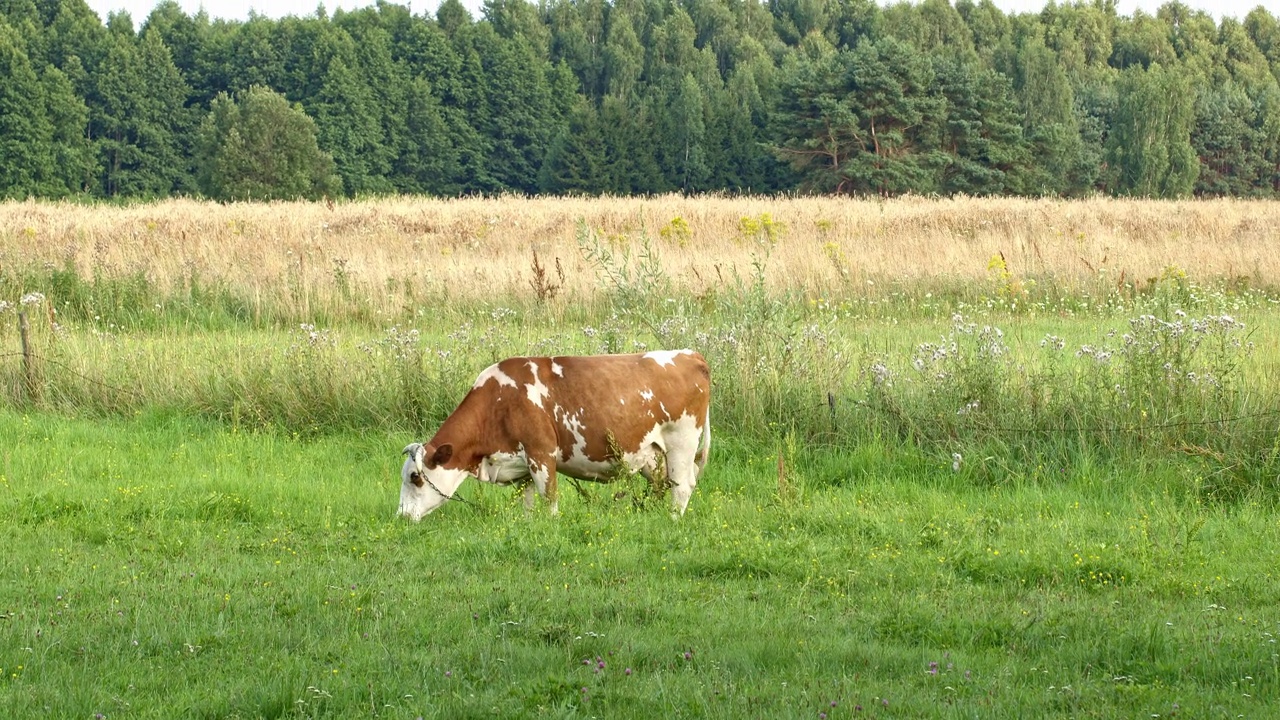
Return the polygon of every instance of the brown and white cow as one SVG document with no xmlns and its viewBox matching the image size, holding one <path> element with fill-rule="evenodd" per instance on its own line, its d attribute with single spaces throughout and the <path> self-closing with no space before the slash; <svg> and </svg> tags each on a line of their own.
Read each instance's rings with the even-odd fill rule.
<svg viewBox="0 0 1280 720">
<path fill-rule="evenodd" d="M 427 444 L 413 443 L 405 448 L 399 514 L 416 521 L 449 500 L 467 476 L 496 484 L 524 483 L 525 506 L 532 509 L 535 488 L 548 501 L 552 515 L 558 512 L 557 472 L 579 479 L 607 481 L 620 464 L 650 478 L 665 471 L 674 509 L 682 515 L 708 456 L 710 444 L 709 402 L 710 382 L 708 366 L 701 355 L 688 349 L 620 355 L 508 358 L 484 370 L 460 404 Z"/>
</svg>

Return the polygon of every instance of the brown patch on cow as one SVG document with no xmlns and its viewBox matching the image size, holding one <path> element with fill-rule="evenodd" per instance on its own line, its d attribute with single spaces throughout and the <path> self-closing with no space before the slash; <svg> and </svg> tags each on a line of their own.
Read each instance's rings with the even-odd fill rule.
<svg viewBox="0 0 1280 720">
<path fill-rule="evenodd" d="M 410 474 L 410 482 L 417 487 L 421 488 L 424 484 L 424 481 L 420 473 L 416 471 L 412 471 Z"/>
<path fill-rule="evenodd" d="M 435 449 L 430 458 L 428 465 L 429 468 L 435 468 L 446 464 L 452 456 L 453 449 L 451 444 L 445 443 Z"/>
</svg>

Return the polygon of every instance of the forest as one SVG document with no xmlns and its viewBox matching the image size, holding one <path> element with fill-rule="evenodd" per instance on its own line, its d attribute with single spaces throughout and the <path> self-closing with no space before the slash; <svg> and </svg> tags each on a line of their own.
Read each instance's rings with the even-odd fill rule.
<svg viewBox="0 0 1280 720">
<path fill-rule="evenodd" d="M 1005 14 L 989 0 L 933 0 L 884 6 L 868 0 L 488 0 L 476 18 L 457 0 L 445 0 L 432 16 L 386 1 L 358 11 L 227 21 L 189 14 L 169 0 L 138 21 L 122 11 L 103 21 L 81 0 L 0 0 L 0 198 L 154 199 L 175 196 L 244 200 L 398 195 L 773 193 L 1168 197 L 1213 196 L 1268 198 L 1280 195 L 1280 20 L 1260 6 L 1242 18 L 1215 18 L 1171 1 L 1152 14 L 1119 15 L 1112 0 L 1047 5 L 1039 13 Z"/>
</svg>

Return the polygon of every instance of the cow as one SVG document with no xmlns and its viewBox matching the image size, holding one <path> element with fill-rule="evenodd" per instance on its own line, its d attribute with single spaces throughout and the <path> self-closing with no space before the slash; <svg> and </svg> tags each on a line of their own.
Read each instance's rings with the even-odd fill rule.
<svg viewBox="0 0 1280 720">
<path fill-rule="evenodd" d="M 710 373 L 704 358 L 696 351 L 685 349 L 616 355 L 506 358 L 482 371 L 465 397 L 426 444 L 413 442 L 404 449 L 399 515 L 417 521 L 449 500 L 467 477 L 494 484 L 523 484 L 525 509 L 532 510 L 538 492 L 545 498 L 552 515 L 558 514 L 557 472 L 577 479 L 608 482 L 621 470 L 638 471 L 650 479 L 670 484 L 673 512 L 683 514 L 710 452 Z"/>
</svg>

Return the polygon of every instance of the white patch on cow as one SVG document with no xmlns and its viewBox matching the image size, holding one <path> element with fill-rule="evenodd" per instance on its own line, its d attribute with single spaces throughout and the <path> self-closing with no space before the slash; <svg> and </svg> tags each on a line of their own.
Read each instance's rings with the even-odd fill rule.
<svg viewBox="0 0 1280 720">
<path fill-rule="evenodd" d="M 625 398 L 619 398 L 620 404 L 625 405 Z"/>
<path fill-rule="evenodd" d="M 652 359 L 661 366 L 670 364 L 674 366 L 674 359 L 677 355 L 692 354 L 692 350 L 687 349 L 669 350 L 651 351 L 644 354 L 643 358 Z"/>
<path fill-rule="evenodd" d="M 582 421 L 582 413 L 570 414 L 563 408 L 557 405 L 553 410 L 553 415 L 556 422 L 563 426 L 568 433 L 573 436 L 574 441 L 567 454 L 561 450 L 558 454 L 561 458 L 567 457 L 571 462 L 574 457 L 585 457 L 585 449 L 587 442 L 584 433 L 585 426 Z"/>
<path fill-rule="evenodd" d="M 440 467 L 430 469 L 426 468 L 425 448 L 416 443 L 405 449 L 408 456 L 402 467 L 402 486 L 398 514 L 408 518 L 415 522 L 445 503 L 450 499 L 467 476 L 466 470 Z M 422 486 L 418 487 L 412 480 L 415 473 L 422 482 Z"/>
<path fill-rule="evenodd" d="M 699 419 L 685 413 L 677 419 L 662 423 L 654 429 L 661 434 L 661 444 L 666 456 L 667 481 L 671 484 L 673 511 L 682 515 L 685 511 L 701 470 L 696 458 L 704 442 L 709 445 L 709 431 L 705 432 L 703 423 L 707 423 L 708 418 Z"/>
<path fill-rule="evenodd" d="M 556 362 L 552 361 L 551 368 L 553 374 L 558 377 L 564 377 L 563 367 Z"/>
<path fill-rule="evenodd" d="M 539 463 L 530 463 L 528 467 L 528 473 L 532 479 L 532 483 L 540 495 L 546 497 L 548 483 L 551 476 L 551 472 L 547 466 Z M 549 511 L 551 515 L 558 515 L 558 500 L 551 500 L 549 503 Z"/>
<path fill-rule="evenodd" d="M 517 480 L 525 479 L 529 475 L 526 457 L 523 451 L 513 452 L 496 452 L 484 458 L 478 468 L 477 477 L 480 481 L 495 484 L 507 484 Z"/>
<path fill-rule="evenodd" d="M 699 452 L 710 446 L 709 417 L 697 418 L 684 412 L 679 418 L 656 420 L 634 448 L 623 448 L 622 461 L 626 468 L 652 478 L 665 463 L 667 477 L 660 479 L 671 485 L 673 511 L 681 515 L 685 510 L 705 460 L 705 451 L 700 459 Z M 591 458 L 586 455 L 581 425 L 575 417 L 559 420 L 575 437 L 577 441 L 566 458 L 557 465 L 560 472 L 579 479 L 600 480 L 608 478 L 616 468 L 615 464 L 606 460 Z"/>
<path fill-rule="evenodd" d="M 533 382 L 525 385 L 528 397 L 531 403 L 543 408 L 543 400 L 548 396 L 548 389 L 546 385 L 542 383 L 538 376 L 537 364 L 530 360 L 529 366 L 533 376 Z"/>
<path fill-rule="evenodd" d="M 484 385 L 491 379 L 496 379 L 500 386 L 504 386 L 517 387 L 515 380 L 501 370 L 498 364 L 494 364 L 484 370 L 478 377 L 472 388 L 478 388 Z"/>
<path fill-rule="evenodd" d="M 644 401 L 648 401 L 653 399 L 654 395 L 652 390 L 647 389 L 640 391 L 640 395 Z"/>
</svg>

